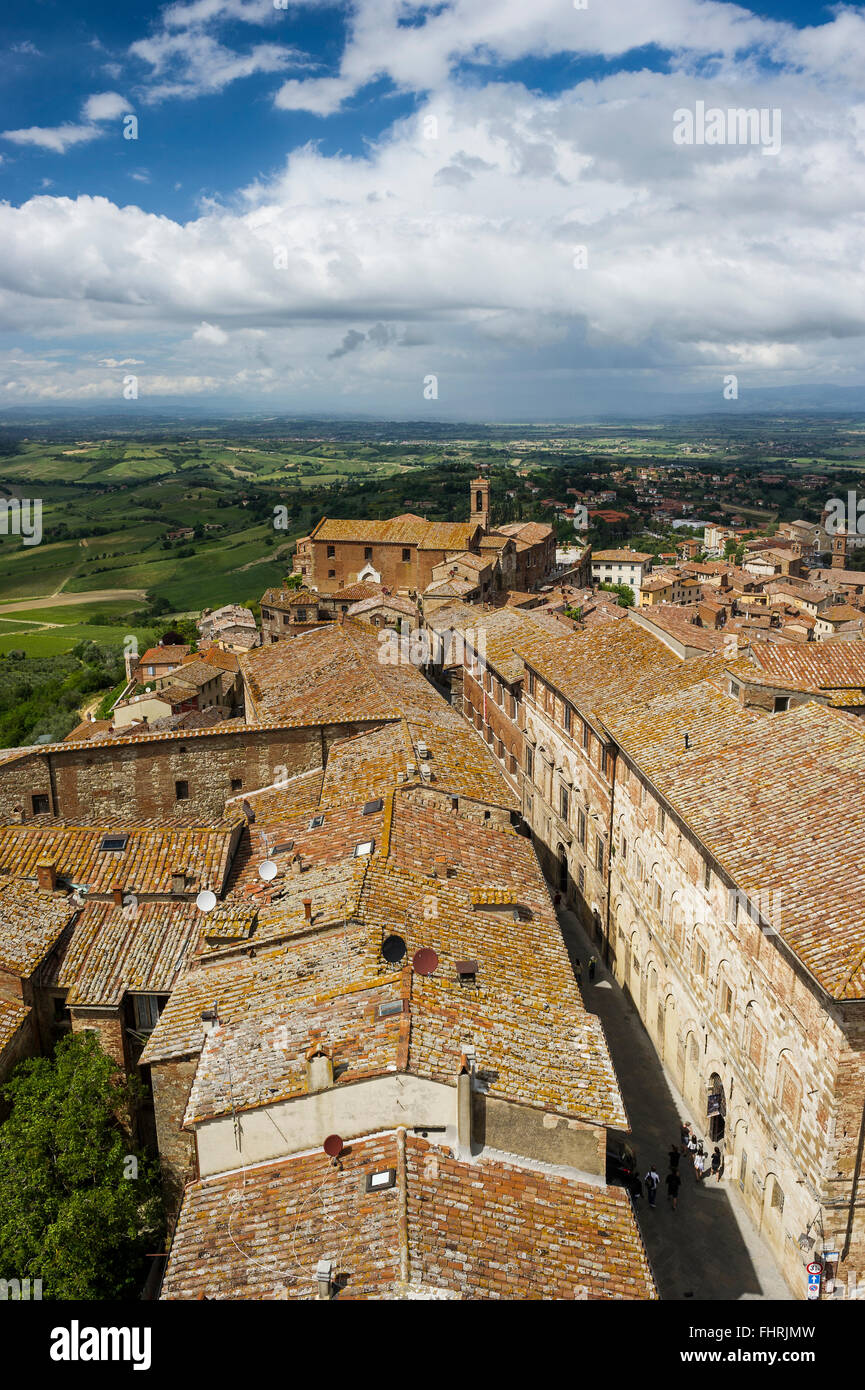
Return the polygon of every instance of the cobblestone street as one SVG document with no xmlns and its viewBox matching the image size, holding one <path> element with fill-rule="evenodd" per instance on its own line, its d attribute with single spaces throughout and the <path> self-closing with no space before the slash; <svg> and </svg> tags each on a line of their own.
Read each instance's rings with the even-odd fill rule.
<svg viewBox="0 0 865 1390">
<path fill-rule="evenodd" d="M 707 1179 L 698 1184 L 689 1156 L 683 1156 L 680 1165 L 682 1182 L 677 1211 L 672 1211 L 663 1183 L 669 1167 L 667 1157 L 671 1144 L 679 1142 L 680 1122 L 688 1119 L 705 1138 L 705 1128 L 672 1092 L 660 1062 L 635 1009 L 599 958 L 594 984 L 589 984 L 586 964 L 591 954 L 599 954 L 571 911 L 560 910 L 559 919 L 572 962 L 579 958 L 583 964 L 582 990 L 587 1008 L 601 1018 L 632 1127 L 628 1140 L 636 1152 L 641 1179 L 653 1163 L 662 1179 L 653 1210 L 645 1197 L 635 1202 L 637 1217 L 662 1299 L 674 1300 L 792 1299 L 791 1292 L 728 1180 Z"/>
</svg>

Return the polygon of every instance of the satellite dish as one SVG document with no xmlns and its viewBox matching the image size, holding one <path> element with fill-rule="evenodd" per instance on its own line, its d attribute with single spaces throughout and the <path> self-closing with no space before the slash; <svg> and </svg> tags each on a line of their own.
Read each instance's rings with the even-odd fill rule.
<svg viewBox="0 0 865 1390">
<path fill-rule="evenodd" d="M 278 870 L 278 866 L 274 861 L 267 859 L 262 862 L 258 868 L 259 877 L 266 882 L 270 882 L 277 876 Z"/>
<path fill-rule="evenodd" d="M 342 1138 L 338 1135 L 330 1135 L 325 1139 L 323 1147 L 325 1152 L 330 1158 L 334 1159 L 339 1157 L 343 1150 L 344 1146 Z"/>
<path fill-rule="evenodd" d="M 401 936 L 393 934 L 384 939 L 382 947 L 382 955 L 386 962 L 390 964 L 396 964 L 403 960 L 406 954 L 406 942 Z"/>
<path fill-rule="evenodd" d="M 436 970 L 439 963 L 439 958 L 436 952 L 429 948 L 422 948 L 415 953 L 412 959 L 413 968 L 416 973 L 423 976 L 431 976 Z"/>
<path fill-rule="evenodd" d="M 217 901 L 216 895 L 210 890 L 205 890 L 200 891 L 196 898 L 196 906 L 204 913 L 209 913 L 216 907 Z"/>
</svg>

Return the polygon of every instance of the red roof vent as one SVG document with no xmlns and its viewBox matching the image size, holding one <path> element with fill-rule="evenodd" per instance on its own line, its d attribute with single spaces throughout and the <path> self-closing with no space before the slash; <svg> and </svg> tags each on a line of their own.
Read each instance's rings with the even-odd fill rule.
<svg viewBox="0 0 865 1390">
<path fill-rule="evenodd" d="M 335 1159 L 339 1157 L 343 1150 L 344 1146 L 342 1138 L 338 1135 L 330 1135 L 325 1139 L 323 1147 L 325 1152 L 330 1158 Z"/>
</svg>

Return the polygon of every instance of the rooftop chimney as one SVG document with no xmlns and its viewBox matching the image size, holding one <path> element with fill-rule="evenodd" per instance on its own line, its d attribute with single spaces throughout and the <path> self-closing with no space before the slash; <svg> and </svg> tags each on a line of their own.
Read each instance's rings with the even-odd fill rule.
<svg viewBox="0 0 865 1390">
<path fill-rule="evenodd" d="M 118 884 L 114 884 L 111 888 L 111 893 L 112 903 L 116 906 L 123 906 L 123 890 L 122 886 Z"/>
<path fill-rule="evenodd" d="M 38 861 L 36 866 L 37 876 L 37 883 L 40 890 L 47 892 L 52 892 L 56 891 L 57 873 L 57 867 L 55 862 L 47 857 Z"/>
<path fill-rule="evenodd" d="M 308 899 L 303 900 L 304 914 L 306 920 L 311 922 L 312 918 L 312 901 Z"/>
<path fill-rule="evenodd" d="M 186 886 L 186 871 L 182 868 L 174 868 L 171 872 L 171 893 L 178 894 L 185 892 Z"/>
<path fill-rule="evenodd" d="M 326 1259 L 320 1259 L 317 1264 L 315 1274 L 317 1285 L 317 1300 L 331 1300 L 333 1290 L 333 1261 Z"/>
<path fill-rule="evenodd" d="M 307 1092 L 316 1092 L 328 1089 L 333 1085 L 333 1063 L 327 1048 L 323 1043 L 316 1041 L 311 1044 L 306 1053 L 307 1081 Z"/>
<path fill-rule="evenodd" d="M 446 856 L 436 856 L 434 863 L 434 871 L 436 878 L 443 879 L 448 879 L 448 866 Z"/>
</svg>

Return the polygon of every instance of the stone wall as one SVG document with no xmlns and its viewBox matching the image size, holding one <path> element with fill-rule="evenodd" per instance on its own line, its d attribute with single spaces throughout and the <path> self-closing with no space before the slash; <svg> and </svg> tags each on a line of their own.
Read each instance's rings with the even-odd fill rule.
<svg viewBox="0 0 865 1390">
<path fill-rule="evenodd" d="M 133 814 L 140 818 L 204 817 L 216 820 L 223 815 L 226 798 L 274 783 L 281 767 L 288 778 L 322 765 L 322 741 L 319 729 L 254 729 L 241 725 L 237 730 L 204 737 L 155 739 L 132 743 L 103 742 L 43 753 L 0 767 L 0 815 L 14 820 L 14 806 L 23 804 L 25 821 L 32 817 L 31 795 L 53 787 L 50 812 L 69 821 L 79 817 L 108 821 Z M 178 800 L 179 783 L 186 783 L 186 797 Z"/>
</svg>

